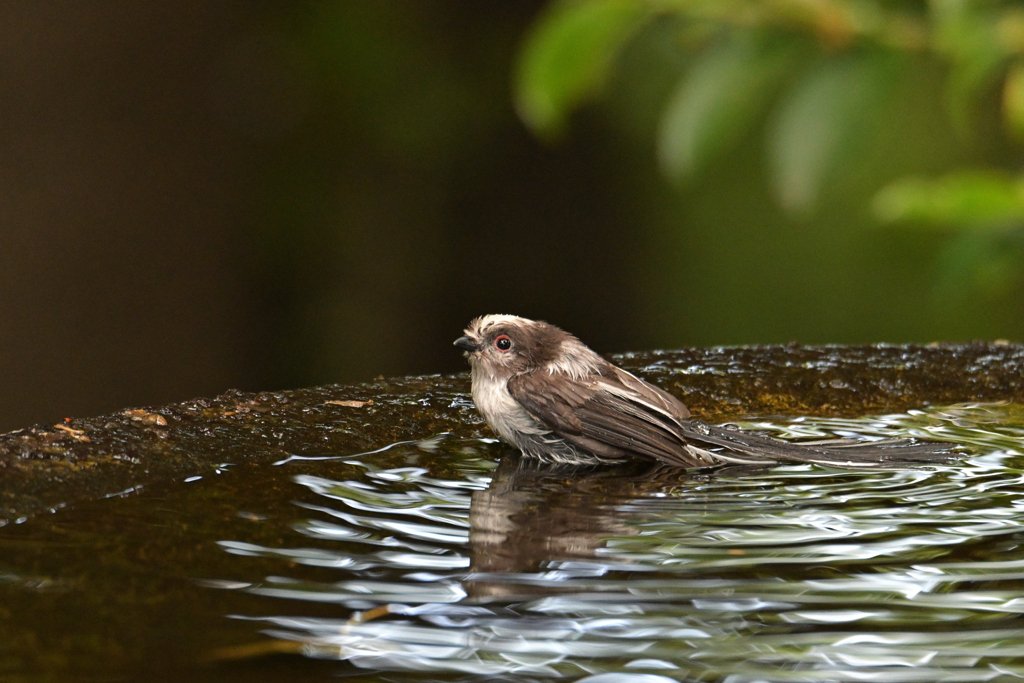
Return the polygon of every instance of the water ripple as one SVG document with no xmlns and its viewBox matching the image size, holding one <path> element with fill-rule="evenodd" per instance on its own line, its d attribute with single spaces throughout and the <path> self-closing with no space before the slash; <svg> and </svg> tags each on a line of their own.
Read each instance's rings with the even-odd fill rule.
<svg viewBox="0 0 1024 683">
<path fill-rule="evenodd" d="M 502 676 L 558 677 L 590 682 L 699 680 L 745 683 L 759 681 L 984 681 L 1024 679 L 1024 532 L 1021 528 L 1024 487 L 1024 409 L 1013 405 L 971 404 L 859 419 L 802 418 L 741 424 L 791 440 L 831 438 L 885 439 L 911 436 L 961 443 L 971 454 L 961 463 L 904 471 L 849 472 L 802 465 L 720 471 L 711 475 L 662 471 L 543 470 L 523 462 L 496 444 L 442 435 L 426 448 L 404 443 L 353 460 L 362 475 L 332 480 L 316 461 L 294 460 L 281 465 L 297 497 L 290 538 L 277 545 L 246 539 L 223 539 L 220 546 L 239 560 L 272 562 L 277 572 L 255 582 L 220 576 L 205 585 L 279 600 L 281 609 L 234 615 L 264 625 L 270 638 L 301 643 L 306 656 L 342 660 L 367 671 L 423 672 L 453 680 Z M 337 606 L 337 616 L 294 616 L 310 602 Z"/>
</svg>

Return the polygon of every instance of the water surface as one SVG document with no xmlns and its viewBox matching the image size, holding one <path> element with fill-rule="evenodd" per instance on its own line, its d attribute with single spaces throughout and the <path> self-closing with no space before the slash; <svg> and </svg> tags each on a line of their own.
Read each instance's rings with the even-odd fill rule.
<svg viewBox="0 0 1024 683">
<path fill-rule="evenodd" d="M 64 509 L 0 528 L 0 680 L 222 680 L 489 681 L 574 680 L 652 683 L 671 681 L 1010 681 L 1024 677 L 1024 553 L 1021 523 L 1024 498 L 1024 410 L 1014 404 L 971 404 L 862 419 L 796 418 L 740 423 L 787 439 L 920 437 L 960 443 L 967 449 L 963 461 L 922 470 L 856 472 L 804 466 L 689 472 L 652 468 L 543 469 L 532 465 L 491 439 L 443 434 L 366 453 L 283 457 L 275 464 L 221 464 L 182 480 Z"/>
</svg>

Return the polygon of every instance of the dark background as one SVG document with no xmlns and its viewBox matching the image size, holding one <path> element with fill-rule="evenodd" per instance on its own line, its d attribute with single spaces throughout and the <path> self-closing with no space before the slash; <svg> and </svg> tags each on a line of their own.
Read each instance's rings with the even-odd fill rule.
<svg viewBox="0 0 1024 683">
<path fill-rule="evenodd" d="M 566 136 L 553 144 L 537 140 L 515 114 L 511 83 L 517 51 L 544 2 L 484 3 L 467 0 L 280 2 L 86 0 L 74 3 L 10 0 L 0 4 L 0 381 L 0 430 L 219 393 L 228 388 L 259 390 L 462 369 L 463 361 L 450 344 L 471 317 L 494 311 L 556 322 L 601 352 L 711 344 L 904 342 L 1021 336 L 1020 281 L 1012 278 L 998 286 L 949 285 L 942 277 L 951 236 L 881 228 L 865 207 L 881 181 L 904 173 L 936 171 L 980 153 L 957 142 L 943 113 L 933 106 L 941 78 L 925 63 L 898 87 L 893 124 L 863 132 L 860 163 L 839 170 L 813 213 L 785 214 L 772 199 L 756 132 L 694 182 L 682 186 L 662 179 L 653 156 L 653 119 L 684 60 L 653 35 L 628 51 L 601 100 L 577 113 Z"/>
</svg>

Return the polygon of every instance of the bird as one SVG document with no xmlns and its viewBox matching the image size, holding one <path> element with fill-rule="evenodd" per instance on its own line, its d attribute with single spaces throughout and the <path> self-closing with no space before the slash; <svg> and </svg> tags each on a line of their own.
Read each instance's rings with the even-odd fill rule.
<svg viewBox="0 0 1024 683">
<path fill-rule="evenodd" d="M 674 467 L 709 468 L 730 465 L 767 465 L 781 463 L 803 463 L 845 468 L 889 468 L 945 461 L 955 456 L 951 445 L 911 439 L 872 441 L 841 439 L 795 443 L 728 425 L 715 425 L 695 418 L 678 398 L 606 360 L 571 334 L 547 322 L 508 315 L 489 314 L 473 319 L 454 344 L 470 362 L 473 403 L 493 431 L 503 440 L 527 456 L 549 464 L 598 465 L 643 459 Z"/>
</svg>

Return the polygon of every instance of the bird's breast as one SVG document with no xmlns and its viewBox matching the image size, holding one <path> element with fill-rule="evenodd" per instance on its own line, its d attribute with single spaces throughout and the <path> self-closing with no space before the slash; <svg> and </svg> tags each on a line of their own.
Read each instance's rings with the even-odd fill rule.
<svg viewBox="0 0 1024 683">
<path fill-rule="evenodd" d="M 544 434 L 550 431 L 536 420 L 512 397 L 507 387 L 507 379 L 503 379 L 479 375 L 474 372 L 472 384 L 472 396 L 477 409 L 493 430 L 510 443 L 519 444 L 522 440 L 519 435 Z"/>
</svg>

